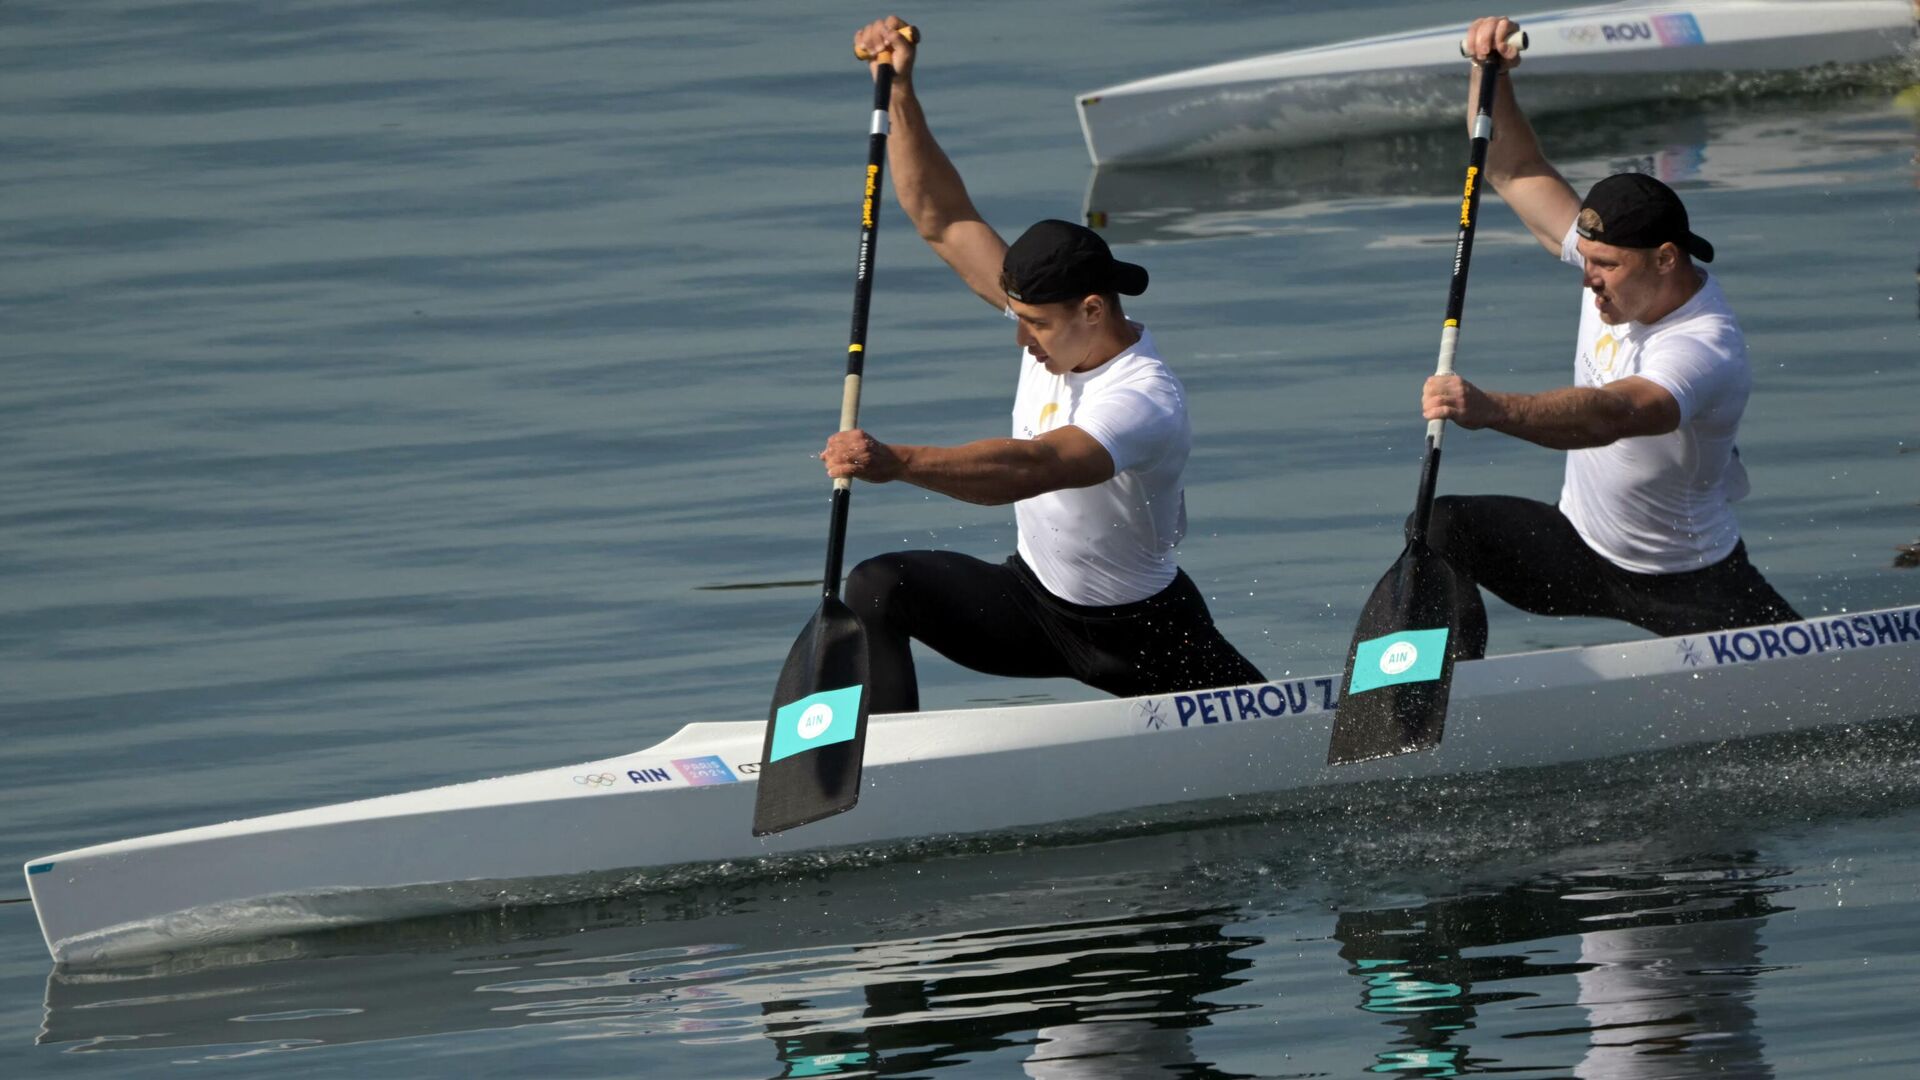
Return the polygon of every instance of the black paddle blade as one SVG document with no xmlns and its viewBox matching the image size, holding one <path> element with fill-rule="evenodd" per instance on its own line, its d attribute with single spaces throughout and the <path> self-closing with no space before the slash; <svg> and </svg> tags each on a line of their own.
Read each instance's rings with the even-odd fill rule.
<svg viewBox="0 0 1920 1080">
<path fill-rule="evenodd" d="M 776 686 L 763 747 L 752 834 L 762 836 L 791 829 L 853 808 L 858 798 L 868 714 L 869 649 L 866 632 L 858 617 L 837 598 L 827 597 L 791 649 Z"/>
<path fill-rule="evenodd" d="M 1347 764 L 1433 748 L 1441 741 L 1455 659 L 1481 655 L 1486 641 L 1485 613 L 1474 584 L 1423 542 L 1411 541 L 1373 590 L 1360 617 L 1345 667 L 1327 763 Z"/>
</svg>

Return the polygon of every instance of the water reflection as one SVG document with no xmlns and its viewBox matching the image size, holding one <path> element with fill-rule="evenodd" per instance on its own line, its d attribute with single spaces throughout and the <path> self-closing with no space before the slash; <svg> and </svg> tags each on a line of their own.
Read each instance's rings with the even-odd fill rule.
<svg viewBox="0 0 1920 1080">
<path fill-rule="evenodd" d="M 1083 205 L 1086 220 L 1116 242 L 1177 241 L 1284 231 L 1330 215 L 1370 212 L 1384 204 L 1458 197 L 1465 144 L 1460 132 L 1446 129 L 1156 167 L 1094 170 Z M 1905 111 L 1886 94 L 1866 93 L 1718 103 L 1678 102 L 1635 111 L 1634 124 L 1596 123 L 1593 113 L 1539 117 L 1535 125 L 1561 170 L 1578 189 L 1613 172 L 1641 171 L 1678 186 L 1741 188 L 1840 185 L 1858 164 L 1912 149 L 1914 133 Z"/>
<path fill-rule="evenodd" d="M 715 931 L 713 921 L 607 928 L 611 906 L 598 904 L 511 917 L 511 935 L 551 934 L 546 940 L 410 954 L 367 955 L 374 941 L 288 939 L 114 971 L 54 972 L 48 983 L 46 1023 L 39 1041 L 85 1052 L 200 1047 L 206 1060 L 404 1037 L 534 1025 L 562 1027 L 553 1037 L 666 1036 L 695 1046 L 765 1040 L 770 1076 L 901 1075 L 998 1053 L 1016 1056 L 1033 1078 L 1158 1075 L 1171 1063 L 1193 1078 L 1228 1077 L 1198 1059 L 1191 1034 L 1218 1014 L 1249 1007 L 1215 1000 L 1252 961 L 1262 939 L 1233 931 L 1233 909 L 1189 910 L 1027 927 L 1000 927 L 855 944 L 798 946 L 774 921 L 753 920 L 746 943 L 692 942 L 687 930 Z M 482 937 L 509 927 L 480 916 L 432 922 L 448 937 Z M 598 925 L 589 941 L 569 940 L 565 928 Z M 409 928 L 415 941 L 436 931 L 423 922 Z"/>
<path fill-rule="evenodd" d="M 810 883 L 792 880 L 760 892 L 648 898 L 444 919 L 231 948 L 112 971 L 53 972 L 42 1041 L 85 1052 L 199 1048 L 202 1061 L 406 1037 L 513 1030 L 517 1038 L 654 1038 L 674 1041 L 691 1060 L 763 1062 L 768 1077 L 925 1075 L 937 1068 L 991 1060 L 1001 1073 L 1057 1080 L 1138 1076 L 1249 1077 L 1233 1050 L 1280 1017 L 1226 1018 L 1268 1008 L 1271 984 L 1324 1001 L 1353 1000 L 1350 1017 L 1303 1036 L 1255 1036 L 1263 1065 L 1290 1057 L 1292 1069 L 1437 1077 L 1484 1071 L 1606 1078 L 1770 1076 L 1752 1000 L 1764 973 L 1759 927 L 1777 911 L 1789 870 L 1740 853 L 1637 868 L 1555 873 L 1393 907 L 1263 914 L 1244 903 L 1153 912 L 1139 903 L 1168 885 L 1135 882 L 1097 903 L 1135 909 L 1125 916 L 1018 923 L 1015 914 L 1054 895 L 1057 882 L 999 893 L 835 889 L 844 920 L 794 918 Z M 940 931 L 896 932 L 914 912 Z M 887 931 L 850 942 L 847 927 Z"/>
<path fill-rule="evenodd" d="M 1229 1077 L 1198 1058 L 1192 1032 L 1211 1023 L 1214 1015 L 1247 1007 L 1214 1001 L 1253 960 L 1247 955 L 1262 939 L 1226 931 L 1234 912 L 1225 910 L 1160 914 L 1078 926 L 1003 930 L 856 951 L 866 979 L 858 1025 L 827 1024 L 806 997 L 791 997 L 765 1003 L 766 1031 L 789 1078 L 870 1069 L 873 1075 L 906 1075 L 1007 1049 L 1020 1055 L 1025 1075 L 1046 1080 L 1164 1075 L 1169 1067 L 1194 1078 Z"/>
<path fill-rule="evenodd" d="M 1442 1077 L 1487 1070 L 1550 1066 L 1525 1049 L 1532 1040 L 1584 1036 L 1588 1047 L 1572 1070 L 1574 1076 L 1625 1080 L 1716 1075 L 1769 1077 L 1750 1001 L 1761 973 L 1759 927 L 1767 916 L 1785 910 L 1774 902 L 1784 870 L 1762 865 L 1750 854 L 1719 864 L 1619 873 L 1590 873 L 1518 883 L 1492 892 L 1401 908 L 1340 914 L 1334 932 L 1351 975 L 1361 981 L 1360 1009 L 1385 1018 L 1393 1034 L 1369 1069 L 1406 1076 Z M 1482 1016 L 1497 1005 L 1534 1016 L 1518 1031 L 1504 1015 L 1484 1033 Z M 1577 947 L 1516 950 L 1513 945 L 1536 945 L 1577 934 Z M 1575 1020 L 1561 997 L 1568 977 L 1585 1020 Z M 1532 988 L 1550 978 L 1552 992 Z"/>
</svg>

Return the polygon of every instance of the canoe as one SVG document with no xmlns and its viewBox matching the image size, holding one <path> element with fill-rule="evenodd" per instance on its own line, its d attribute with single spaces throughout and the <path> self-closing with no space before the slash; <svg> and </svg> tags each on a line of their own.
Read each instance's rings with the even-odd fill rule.
<svg viewBox="0 0 1920 1080">
<path fill-rule="evenodd" d="M 1506 655 L 1458 665 L 1443 743 L 1437 750 L 1336 768 L 1324 764 L 1338 686 L 1335 674 L 1206 691 L 1058 704 L 880 716 L 871 721 L 861 803 L 849 813 L 764 839 L 750 833 L 763 721 L 693 723 L 646 750 L 575 765 L 112 842 L 33 860 L 24 867 L 36 914 L 54 960 L 88 964 L 286 933 L 669 886 L 693 865 L 860 845 L 881 856 L 909 841 L 1036 831 L 1078 822 L 1076 835 L 1098 835 L 1098 817 L 1207 800 L 1188 812 L 1200 819 L 1235 798 L 1313 787 L 1547 765 L 1920 714 L 1920 604 L 1735 631 Z"/>
<path fill-rule="evenodd" d="M 1094 165 L 1178 160 L 1464 123 L 1466 70 L 1457 48 L 1466 26 L 1451 25 L 1265 55 L 1176 72 L 1077 95 L 1074 102 Z M 1637 1 L 1518 16 L 1531 44 L 1514 77 L 1530 116 L 1745 89 L 1757 76 L 1893 60 L 1912 48 L 1916 26 L 1913 0 L 1701 0 L 1692 4 L 1660 5 Z"/>
<path fill-rule="evenodd" d="M 1386 208 L 1460 200 L 1463 148 L 1460 132 L 1450 127 L 1224 157 L 1157 165 L 1101 167 L 1090 171 L 1082 219 L 1113 243 L 1177 242 L 1278 233 L 1346 215 L 1367 216 Z M 1535 123 L 1559 170 L 1578 191 L 1615 172 L 1642 172 L 1682 189 L 1753 190 L 1781 187 L 1823 188 L 1844 183 L 1865 162 L 1915 151 L 1915 130 L 1895 106 L 1880 98 L 1840 92 L 1797 94 L 1762 103 L 1747 101 L 1682 102 L 1645 110 L 1628 131 L 1590 123 L 1586 117 L 1562 114 Z M 1430 240 L 1451 246 L 1453 235 L 1436 227 Z M 1496 224 L 1482 222 L 1482 242 Z M 1379 241 L 1378 222 L 1367 223 Z M 1513 234 L 1531 247 L 1531 236 Z"/>
</svg>

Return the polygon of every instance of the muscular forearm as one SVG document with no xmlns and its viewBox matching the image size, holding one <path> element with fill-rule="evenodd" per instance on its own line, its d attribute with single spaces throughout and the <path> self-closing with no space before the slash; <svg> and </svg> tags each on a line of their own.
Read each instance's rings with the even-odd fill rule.
<svg viewBox="0 0 1920 1080">
<path fill-rule="evenodd" d="M 896 479 L 957 499 L 983 505 L 1002 505 L 1065 487 L 1083 486 L 1100 481 L 1070 476 L 1058 450 L 1042 441 L 1006 438 L 981 440 L 953 447 L 895 445 L 892 449 L 901 463 Z"/>
<path fill-rule="evenodd" d="M 1493 139 L 1489 143 L 1485 169 L 1487 180 L 1499 191 L 1517 176 L 1536 175 L 1553 168 L 1545 157 L 1533 128 L 1518 103 L 1509 78 L 1502 78 L 1495 95 Z M 1473 70 L 1470 103 L 1477 98 L 1480 80 L 1485 77 L 1485 70 L 1476 64 Z M 1470 104 L 1468 110 L 1468 129 L 1471 134 L 1476 117 L 1476 109 Z"/>
<path fill-rule="evenodd" d="M 1557 255 L 1566 232 L 1579 208 L 1578 196 L 1545 156 L 1532 127 L 1517 102 L 1511 78 L 1501 77 L 1495 95 L 1493 135 L 1486 154 L 1485 177 L 1490 187 L 1506 202 L 1545 249 Z M 1487 75 L 1477 64 L 1472 77 L 1475 95 L 1468 100 L 1476 102 L 1479 81 Z M 1471 130 L 1475 106 L 1469 105 L 1469 125 Z"/>
<path fill-rule="evenodd" d="M 937 244 L 954 221 L 978 218 L 961 176 L 930 131 L 910 79 L 897 80 L 891 97 L 888 155 L 893 185 L 900 205 L 923 238 Z"/>
<path fill-rule="evenodd" d="M 1655 382 L 1632 375 L 1599 388 L 1567 387 L 1530 395 L 1484 390 L 1452 373 L 1429 378 L 1422 391 L 1422 414 L 1428 421 L 1446 420 L 1468 429 L 1491 429 L 1561 451 L 1605 446 L 1624 438 L 1662 435 L 1677 429 L 1681 420 L 1680 407 L 1670 391 Z"/>
<path fill-rule="evenodd" d="M 1496 411 L 1484 426 L 1552 449 L 1565 450 L 1592 448 L 1612 444 L 1634 420 L 1633 406 L 1619 395 L 1597 388 L 1568 387 L 1535 394 L 1486 392 Z"/>
</svg>

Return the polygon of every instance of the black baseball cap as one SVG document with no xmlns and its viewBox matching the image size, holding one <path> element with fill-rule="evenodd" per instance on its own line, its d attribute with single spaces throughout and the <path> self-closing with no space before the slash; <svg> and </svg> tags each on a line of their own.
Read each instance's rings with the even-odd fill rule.
<svg viewBox="0 0 1920 1080">
<path fill-rule="evenodd" d="M 1002 283 L 1009 298 L 1028 304 L 1047 304 L 1101 293 L 1142 294 L 1148 286 L 1148 274 L 1144 267 L 1114 259 L 1107 242 L 1087 227 L 1057 219 L 1048 219 L 1035 223 L 1009 247 L 1004 257 Z"/>
<path fill-rule="evenodd" d="M 1606 178 L 1594 185 L 1584 200 L 1575 224 L 1580 237 L 1620 247 L 1651 249 L 1670 241 L 1702 262 L 1711 262 L 1715 256 L 1712 244 L 1691 232 L 1687 213 L 1677 194 L 1660 180 L 1642 173 L 1621 173 Z"/>
</svg>

